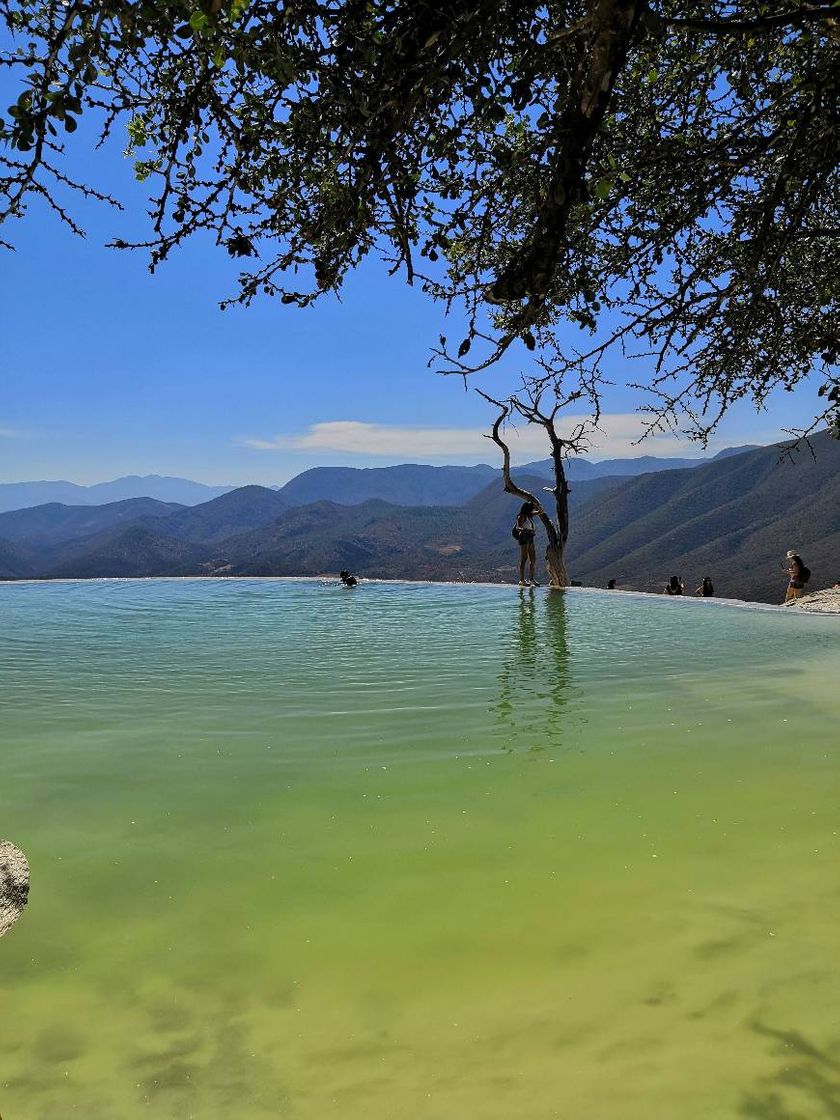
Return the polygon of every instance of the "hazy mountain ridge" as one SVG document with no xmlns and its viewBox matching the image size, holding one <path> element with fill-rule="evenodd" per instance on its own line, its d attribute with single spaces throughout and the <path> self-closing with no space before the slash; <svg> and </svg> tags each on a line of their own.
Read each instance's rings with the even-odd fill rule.
<svg viewBox="0 0 840 1120">
<path fill-rule="evenodd" d="M 323 500 L 291 507 L 285 494 L 263 487 L 244 487 L 192 508 L 176 507 L 161 516 L 161 503 L 116 503 L 99 511 L 108 524 L 85 536 L 80 530 L 91 510 L 71 512 L 60 506 L 0 515 L 0 578 L 180 575 L 315 575 L 348 567 L 370 577 L 508 581 L 516 578 L 518 551 L 510 531 L 520 500 L 504 492 L 497 472 L 490 482 L 462 504 L 405 506 L 374 499 L 352 505 Z M 804 450 L 793 464 L 780 458 L 779 446 L 721 456 L 703 465 L 626 477 L 580 480 L 571 485 L 571 531 L 568 551 L 570 574 L 585 583 L 603 585 L 611 577 L 627 588 L 659 591 L 672 571 L 682 575 L 691 588 L 709 573 L 721 595 L 778 601 L 785 585 L 780 563 L 788 547 L 799 548 L 814 571 L 814 588 L 834 582 L 840 574 L 840 444 L 823 433 L 813 439 L 816 461 Z M 548 480 L 516 470 L 515 477 L 526 488 L 542 495 Z M 22 535 L 25 524 L 35 525 L 39 538 Z M 56 518 L 49 532 L 41 522 Z M 8 525 L 20 538 L 9 541 Z"/>
<path fill-rule="evenodd" d="M 137 498 L 148 498 L 185 505 L 200 504 L 235 488 L 230 486 L 212 486 L 176 477 L 151 475 L 147 476 L 128 476 L 87 486 L 61 480 L 8 483 L 0 483 L 0 513 L 52 503 L 76 506 L 94 506 Z"/>
<path fill-rule="evenodd" d="M 720 459 L 758 449 L 757 445 L 744 445 L 723 449 L 714 455 L 691 458 L 685 457 L 658 457 L 650 455 L 604 460 L 595 462 L 579 457 L 570 458 L 567 462 L 566 473 L 569 481 L 589 480 L 604 477 L 635 477 L 644 474 L 677 469 L 692 469 Z M 553 464 L 550 458 L 528 464 L 520 469 L 553 478 Z"/>
<path fill-rule="evenodd" d="M 281 493 L 288 507 L 324 500 L 351 505 L 378 498 L 399 505 L 460 505 L 476 495 L 499 473 L 498 468 L 485 464 L 474 466 L 432 466 L 421 464 L 402 464 L 395 466 L 363 468 L 349 467 L 316 467 L 302 472 L 281 487 L 264 487 Z M 0 513 L 53 503 L 75 506 L 93 506 L 142 497 L 189 506 L 199 505 L 242 487 L 212 486 L 176 477 L 150 475 L 125 477 L 88 486 L 62 481 L 0 483 Z M 571 458 L 566 469 L 570 481 L 588 480 L 608 476 L 633 476 L 647 472 L 700 465 L 710 459 L 684 459 L 644 456 L 635 458 L 606 460 L 594 463 L 581 458 Z M 551 459 L 547 459 L 519 467 L 524 473 L 553 478 Z M 740 453 L 747 448 L 732 448 L 718 453 L 717 457 Z"/>
<path fill-rule="evenodd" d="M 289 506 L 304 505 L 323 500 L 345 505 L 356 505 L 368 500 L 377 499 L 404 506 L 460 505 L 474 496 L 499 474 L 498 468 L 483 464 L 475 466 L 432 466 L 420 464 L 405 464 L 397 466 L 366 468 L 338 467 L 316 467 L 301 473 L 279 489 Z"/>
</svg>

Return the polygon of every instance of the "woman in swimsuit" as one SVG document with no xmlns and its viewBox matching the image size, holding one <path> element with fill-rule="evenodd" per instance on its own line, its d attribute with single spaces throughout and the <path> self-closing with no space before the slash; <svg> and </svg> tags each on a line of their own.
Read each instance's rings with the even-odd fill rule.
<svg viewBox="0 0 840 1120">
<path fill-rule="evenodd" d="M 535 579 L 535 528 L 533 519 L 536 508 L 532 502 L 526 501 L 522 505 L 516 520 L 516 527 L 519 531 L 517 538 L 520 547 L 519 578 L 520 586 L 527 586 L 525 578 L 525 569 L 526 559 L 529 563 L 529 581 L 532 586 L 537 586 Z"/>
<path fill-rule="evenodd" d="M 785 597 L 785 602 L 804 596 L 805 581 L 805 565 L 800 555 L 792 550 L 788 550 L 786 557 L 788 566 L 785 570 L 789 577 L 789 582 Z"/>
</svg>

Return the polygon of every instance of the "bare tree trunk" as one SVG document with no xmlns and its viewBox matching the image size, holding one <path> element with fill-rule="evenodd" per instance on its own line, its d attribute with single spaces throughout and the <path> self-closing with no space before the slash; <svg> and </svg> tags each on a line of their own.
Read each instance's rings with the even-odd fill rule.
<svg viewBox="0 0 840 1120">
<path fill-rule="evenodd" d="M 546 531 L 547 543 L 545 558 L 549 574 L 551 588 L 560 589 L 568 586 L 569 580 L 565 562 L 565 546 L 568 533 L 568 489 L 563 458 L 563 444 L 554 434 L 553 429 L 548 429 L 551 441 L 556 485 L 554 489 L 557 523 L 547 514 L 539 500 L 533 494 L 519 486 L 513 481 L 510 471 L 510 450 L 500 434 L 501 425 L 509 414 L 509 407 L 503 404 L 501 413 L 493 425 L 491 439 L 502 449 L 503 459 L 502 470 L 506 492 L 516 495 L 533 504 L 537 514 Z"/>
<path fill-rule="evenodd" d="M 550 536 L 546 549 L 545 560 L 550 579 L 550 589 L 561 589 L 569 585 L 569 580 L 565 560 L 565 547 L 558 535 L 553 541 Z"/>
<path fill-rule="evenodd" d="M 552 457 L 555 479 L 554 489 L 556 513 L 556 525 L 552 525 L 553 532 L 548 533 L 548 542 L 546 552 L 546 562 L 550 576 L 550 586 L 555 587 L 566 587 L 570 583 L 565 561 L 565 550 L 569 527 L 568 495 L 569 489 L 566 477 L 562 443 L 552 437 Z"/>
</svg>

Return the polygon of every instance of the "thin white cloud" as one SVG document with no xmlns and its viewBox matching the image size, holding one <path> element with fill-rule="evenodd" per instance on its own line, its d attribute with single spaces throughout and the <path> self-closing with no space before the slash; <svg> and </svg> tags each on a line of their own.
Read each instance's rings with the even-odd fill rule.
<svg viewBox="0 0 840 1120">
<path fill-rule="evenodd" d="M 494 462 L 499 453 L 487 437 L 488 429 L 476 428 L 417 427 L 405 425 L 385 425 L 352 420 L 317 422 L 303 432 L 277 435 L 271 438 L 247 438 L 237 442 L 254 450 L 306 453 L 342 453 L 346 455 L 408 460 L 452 458 Z M 642 419 L 638 413 L 615 413 L 602 416 L 600 429 L 591 436 L 589 455 L 595 458 L 629 457 L 650 454 L 661 456 L 699 456 L 705 452 L 679 435 L 667 433 L 650 437 L 640 445 L 635 443 L 643 433 Z M 544 431 L 538 425 L 507 426 L 506 435 L 515 461 L 522 462 L 548 456 L 549 450 Z M 569 415 L 563 422 L 561 432 L 570 433 L 584 417 Z"/>
<path fill-rule="evenodd" d="M 18 437 L 23 433 L 11 428 L 0 427 L 0 438 L 14 439 Z"/>
<path fill-rule="evenodd" d="M 317 423 L 302 433 L 277 436 L 271 439 L 245 439 L 244 444 L 257 450 L 311 452 L 340 452 L 357 455 L 416 458 L 432 458 L 446 456 L 465 457 L 489 453 L 488 444 L 481 429 L 465 428 L 425 428 L 395 425 L 385 425 L 347 420 Z"/>
</svg>

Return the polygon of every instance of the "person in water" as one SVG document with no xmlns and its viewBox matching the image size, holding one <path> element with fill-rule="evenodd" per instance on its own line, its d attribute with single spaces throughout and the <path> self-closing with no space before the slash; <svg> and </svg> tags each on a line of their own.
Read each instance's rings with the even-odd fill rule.
<svg viewBox="0 0 840 1120">
<path fill-rule="evenodd" d="M 357 586 L 358 582 L 357 578 L 345 569 L 339 573 L 342 584 L 347 588 L 352 588 Z"/>
<path fill-rule="evenodd" d="M 701 595 L 704 597 L 714 596 L 714 587 L 710 577 L 704 577 L 702 583 L 695 591 L 695 595 Z"/>
<path fill-rule="evenodd" d="M 789 581 L 785 597 L 785 602 L 795 598 L 801 597 L 804 593 L 805 584 L 810 576 L 810 571 L 804 563 L 800 555 L 793 550 L 789 550 L 786 555 L 788 566 L 785 570 L 789 577 Z"/>
<path fill-rule="evenodd" d="M 684 584 L 681 578 L 676 575 L 671 575 L 669 582 L 664 589 L 664 593 L 670 595 L 684 595 Z"/>
<path fill-rule="evenodd" d="M 537 586 L 535 579 L 535 566 L 536 560 L 534 515 L 536 511 L 535 503 L 526 500 L 521 507 L 515 522 L 514 534 L 520 546 L 519 579 L 520 586 L 527 586 L 525 578 L 525 567 L 527 559 L 529 566 L 529 583 L 533 586 Z"/>
</svg>

